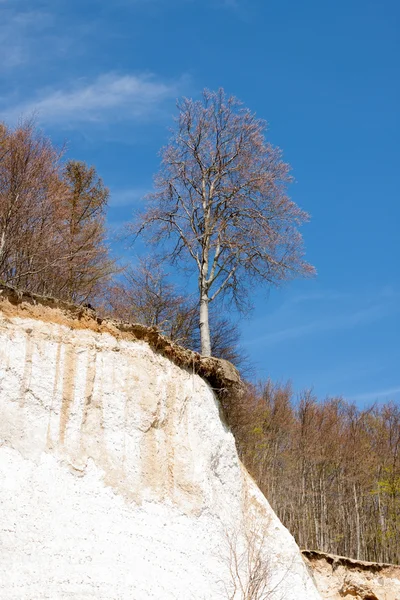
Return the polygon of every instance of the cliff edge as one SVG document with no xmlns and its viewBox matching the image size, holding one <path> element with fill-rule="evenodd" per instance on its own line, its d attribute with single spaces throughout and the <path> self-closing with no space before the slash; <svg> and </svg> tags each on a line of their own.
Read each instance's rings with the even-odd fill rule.
<svg viewBox="0 0 400 600">
<path fill-rule="evenodd" d="M 327 600 L 400 600 L 400 566 L 362 561 L 340 556 L 333 555 L 320 552 L 303 550 L 303 556 L 312 570 L 315 581 L 322 597 Z"/>
</svg>

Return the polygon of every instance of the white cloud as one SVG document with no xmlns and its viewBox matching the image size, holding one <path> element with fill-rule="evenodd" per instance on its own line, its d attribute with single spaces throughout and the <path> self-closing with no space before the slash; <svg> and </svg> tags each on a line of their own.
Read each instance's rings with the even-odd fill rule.
<svg viewBox="0 0 400 600">
<path fill-rule="evenodd" d="M 37 10 L 35 11 L 22 11 L 17 9 L 10 3 L 3 2 L 5 8 L 0 8 L 0 43 L 2 51 L 0 70 L 4 70 L 18 67 L 27 63 L 37 54 L 37 47 L 46 32 L 50 29 L 54 22 L 53 17 L 48 13 Z"/>
<path fill-rule="evenodd" d="M 149 193 L 149 189 L 144 188 L 138 188 L 133 188 L 115 190 L 111 190 L 109 203 L 108 203 L 110 207 L 115 207 L 132 206 L 136 205 Z"/>
<path fill-rule="evenodd" d="M 123 119 L 142 120 L 160 110 L 164 102 L 179 95 L 185 82 L 185 77 L 173 83 L 164 82 L 149 74 L 135 75 L 119 75 L 111 73 L 101 75 L 91 82 L 82 79 L 68 87 L 53 89 L 47 88 L 39 91 L 34 99 L 14 105 L 10 108 L 0 111 L 0 118 L 10 121 L 14 121 L 22 116 L 36 114 L 39 121 L 47 124 L 62 123 L 66 122 L 70 125 L 81 122 L 117 121 Z"/>
<path fill-rule="evenodd" d="M 354 401 L 371 401 L 383 399 L 389 400 L 393 400 L 394 396 L 400 393 L 400 386 L 391 388 L 388 389 L 378 390 L 374 392 L 369 392 L 349 397 L 348 399 Z"/>
<path fill-rule="evenodd" d="M 326 332 L 350 329 L 368 323 L 374 322 L 384 318 L 394 311 L 397 311 L 397 307 L 386 303 L 382 303 L 354 311 L 335 315 L 325 316 L 311 320 L 304 324 L 287 327 L 271 332 L 264 336 L 251 339 L 245 342 L 245 346 L 262 343 L 265 346 L 274 345 L 280 342 L 295 339 L 314 334 L 321 334 Z"/>
</svg>

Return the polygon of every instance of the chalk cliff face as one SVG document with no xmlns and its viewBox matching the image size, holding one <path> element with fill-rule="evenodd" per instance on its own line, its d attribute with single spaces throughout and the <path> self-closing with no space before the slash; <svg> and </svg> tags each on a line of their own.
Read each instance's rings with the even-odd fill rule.
<svg viewBox="0 0 400 600">
<path fill-rule="evenodd" d="M 12 304 L 5 298 L 0 305 L 0 597 L 8 600 L 81 599 L 112 600 L 202 600 L 244 597 L 232 592 L 239 582 L 231 572 L 234 561 L 248 555 L 249 546 L 262 553 L 268 568 L 269 594 L 261 597 L 279 600 L 316 600 L 320 598 L 291 534 L 284 528 L 239 461 L 232 436 L 221 419 L 217 400 L 206 380 L 157 353 L 146 343 L 112 328 L 101 328 L 95 319 L 70 317 L 64 310 L 23 302 Z M 250 575 L 243 560 L 241 582 Z"/>
</svg>

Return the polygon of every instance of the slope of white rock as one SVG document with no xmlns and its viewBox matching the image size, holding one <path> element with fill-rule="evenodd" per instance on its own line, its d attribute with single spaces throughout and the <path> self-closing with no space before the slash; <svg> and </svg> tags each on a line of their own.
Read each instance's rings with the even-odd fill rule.
<svg viewBox="0 0 400 600">
<path fill-rule="evenodd" d="M 208 600 L 233 598 L 232 549 L 242 558 L 249 543 L 261 549 L 268 562 L 270 594 L 262 596 L 279 600 L 315 600 L 320 599 L 291 534 L 285 529 L 238 460 L 233 437 L 221 421 L 217 401 L 207 382 L 154 352 L 145 342 L 123 339 L 84 328 L 75 328 L 54 319 L 25 318 L 21 312 L 14 314 L 0 305 L 0 599 L 5 600 L 129 600 Z M 243 568 L 242 581 L 248 575 Z"/>
</svg>

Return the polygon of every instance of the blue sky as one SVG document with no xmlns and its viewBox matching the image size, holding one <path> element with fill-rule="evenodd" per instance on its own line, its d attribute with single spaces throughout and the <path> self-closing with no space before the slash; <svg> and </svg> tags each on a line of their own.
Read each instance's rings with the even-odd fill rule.
<svg viewBox="0 0 400 600">
<path fill-rule="evenodd" d="M 112 192 L 108 218 L 112 228 L 129 218 L 133 206 L 138 206 L 158 167 L 158 150 L 167 140 L 177 96 L 197 96 L 202 88 L 224 87 L 269 123 L 269 140 L 282 148 L 296 180 L 289 191 L 293 199 L 312 216 L 303 230 L 308 260 L 317 267 L 317 279 L 297 282 L 255 297 L 255 311 L 242 325 L 244 344 L 256 366 L 256 377 L 285 381 L 291 379 L 296 390 L 313 386 L 318 396 L 343 395 L 360 403 L 400 398 L 400 332 L 399 205 L 400 5 L 397 0 L 337 0 L 333 3 L 314 0 L 120 0 L 109 2 L 97 0 L 0 0 L 0 118 L 10 123 L 35 111 L 42 127 L 58 145 L 67 140 L 68 156 L 94 164 Z"/>
</svg>

